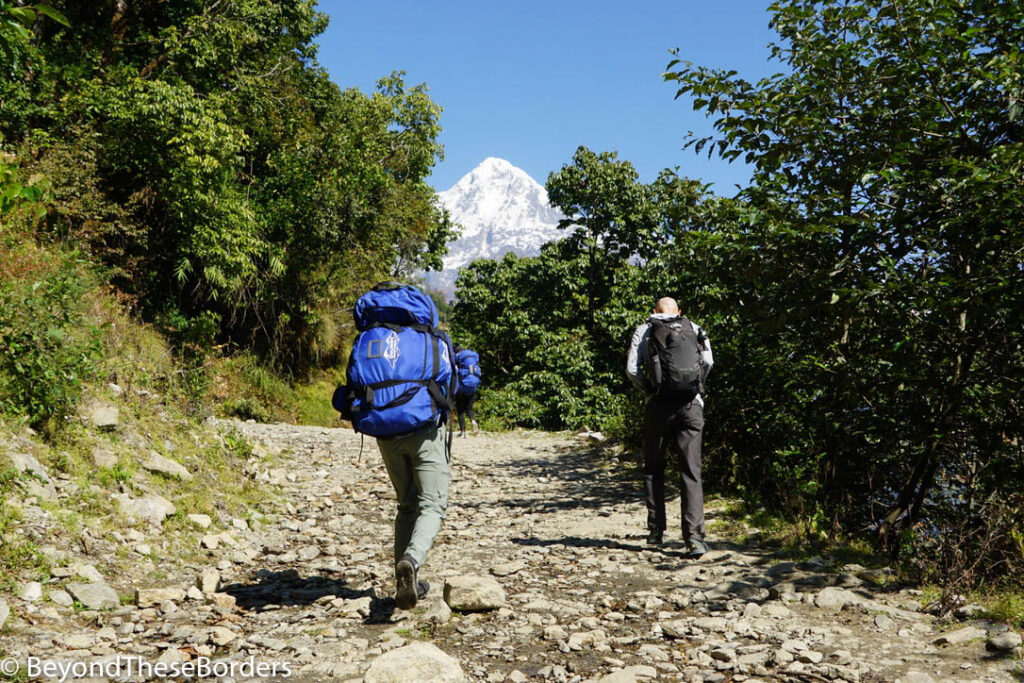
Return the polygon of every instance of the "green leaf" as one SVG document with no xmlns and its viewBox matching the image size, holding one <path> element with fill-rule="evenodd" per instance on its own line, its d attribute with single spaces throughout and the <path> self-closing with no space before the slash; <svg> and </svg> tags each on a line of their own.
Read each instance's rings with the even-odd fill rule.
<svg viewBox="0 0 1024 683">
<path fill-rule="evenodd" d="M 48 5 L 44 4 L 37 4 L 34 7 L 38 13 L 42 14 L 62 25 L 66 27 L 70 27 L 70 23 L 63 13 Z"/>
</svg>

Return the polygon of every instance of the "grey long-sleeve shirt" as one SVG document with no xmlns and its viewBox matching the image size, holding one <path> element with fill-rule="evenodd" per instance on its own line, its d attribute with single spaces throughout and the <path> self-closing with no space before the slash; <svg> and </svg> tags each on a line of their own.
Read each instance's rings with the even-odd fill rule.
<svg viewBox="0 0 1024 683">
<path fill-rule="evenodd" d="M 649 356 L 647 348 L 650 325 L 646 322 L 636 328 L 633 335 L 627 356 L 626 373 L 630 380 L 648 397 L 654 394 L 655 389 L 649 375 L 650 371 L 647 367 L 647 360 Z M 714 364 L 712 352 L 709 340 L 704 336 L 704 343 L 702 349 L 702 358 L 709 371 Z M 670 319 L 678 317 L 674 314 L 655 314 L 651 317 L 659 319 Z M 702 328 L 692 321 L 690 321 L 695 333 L 700 337 L 704 334 Z M 703 398 L 699 395 L 694 400 L 703 407 Z"/>
</svg>

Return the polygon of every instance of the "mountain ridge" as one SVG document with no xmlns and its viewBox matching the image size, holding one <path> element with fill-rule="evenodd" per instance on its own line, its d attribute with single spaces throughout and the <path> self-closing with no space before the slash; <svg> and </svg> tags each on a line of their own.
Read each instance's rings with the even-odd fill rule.
<svg viewBox="0 0 1024 683">
<path fill-rule="evenodd" d="M 458 269 L 479 258 L 497 259 L 511 252 L 521 256 L 536 256 L 544 243 L 561 238 L 564 233 L 556 227 L 564 215 L 549 204 L 545 188 L 523 170 L 498 157 L 488 157 L 447 190 L 438 193 L 438 198 L 451 215 L 452 222 L 462 226 L 462 235 L 448 244 L 448 252 L 443 259 L 444 270 L 425 274 L 428 286 L 449 295 L 454 294 L 454 284 Z"/>
</svg>

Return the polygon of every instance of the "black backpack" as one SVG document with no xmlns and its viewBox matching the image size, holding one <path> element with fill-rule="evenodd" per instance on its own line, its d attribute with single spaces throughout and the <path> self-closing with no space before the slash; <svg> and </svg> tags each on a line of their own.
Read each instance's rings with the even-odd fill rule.
<svg viewBox="0 0 1024 683">
<path fill-rule="evenodd" d="M 653 318 L 649 320 L 648 350 L 652 377 L 658 396 L 690 402 L 702 391 L 706 370 L 701 351 L 702 343 L 689 320 L 683 316 L 669 319 Z"/>
</svg>

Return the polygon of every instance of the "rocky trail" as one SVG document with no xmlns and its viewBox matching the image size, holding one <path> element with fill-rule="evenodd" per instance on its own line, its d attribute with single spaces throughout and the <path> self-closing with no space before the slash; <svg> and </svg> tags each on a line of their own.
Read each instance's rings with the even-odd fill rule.
<svg viewBox="0 0 1024 683">
<path fill-rule="evenodd" d="M 1023 681 L 1019 634 L 980 620 L 940 621 L 926 612 L 916 591 L 879 587 L 879 571 L 824 561 L 786 562 L 755 546 L 737 547 L 709 532 L 712 551 L 700 560 L 687 560 L 678 537 L 678 503 L 670 503 L 674 524 L 665 547 L 647 548 L 638 484 L 597 446 L 572 436 L 527 433 L 479 434 L 454 443 L 449 515 L 420 577 L 432 583 L 430 594 L 411 612 L 394 609 L 391 555 L 394 497 L 375 445 L 348 430 L 232 423 L 258 446 L 247 467 L 277 504 L 254 521 L 193 519 L 204 528 L 198 560 L 166 565 L 163 577 L 103 576 L 86 562 L 55 569 L 49 583 L 22 586 L 21 596 L 0 600 L 0 634 L 7 657 L 23 666 L 13 679 L 23 681 L 29 656 L 50 662 L 114 662 L 120 657 L 169 666 L 208 659 L 222 666 L 205 677 L 221 680 L 366 681 L 439 680 L 528 681 L 842 681 L 859 682 Z M 155 670 L 124 674 L 124 681 L 160 677 Z M 107 680 L 113 676 L 80 670 L 76 680 Z"/>
</svg>

